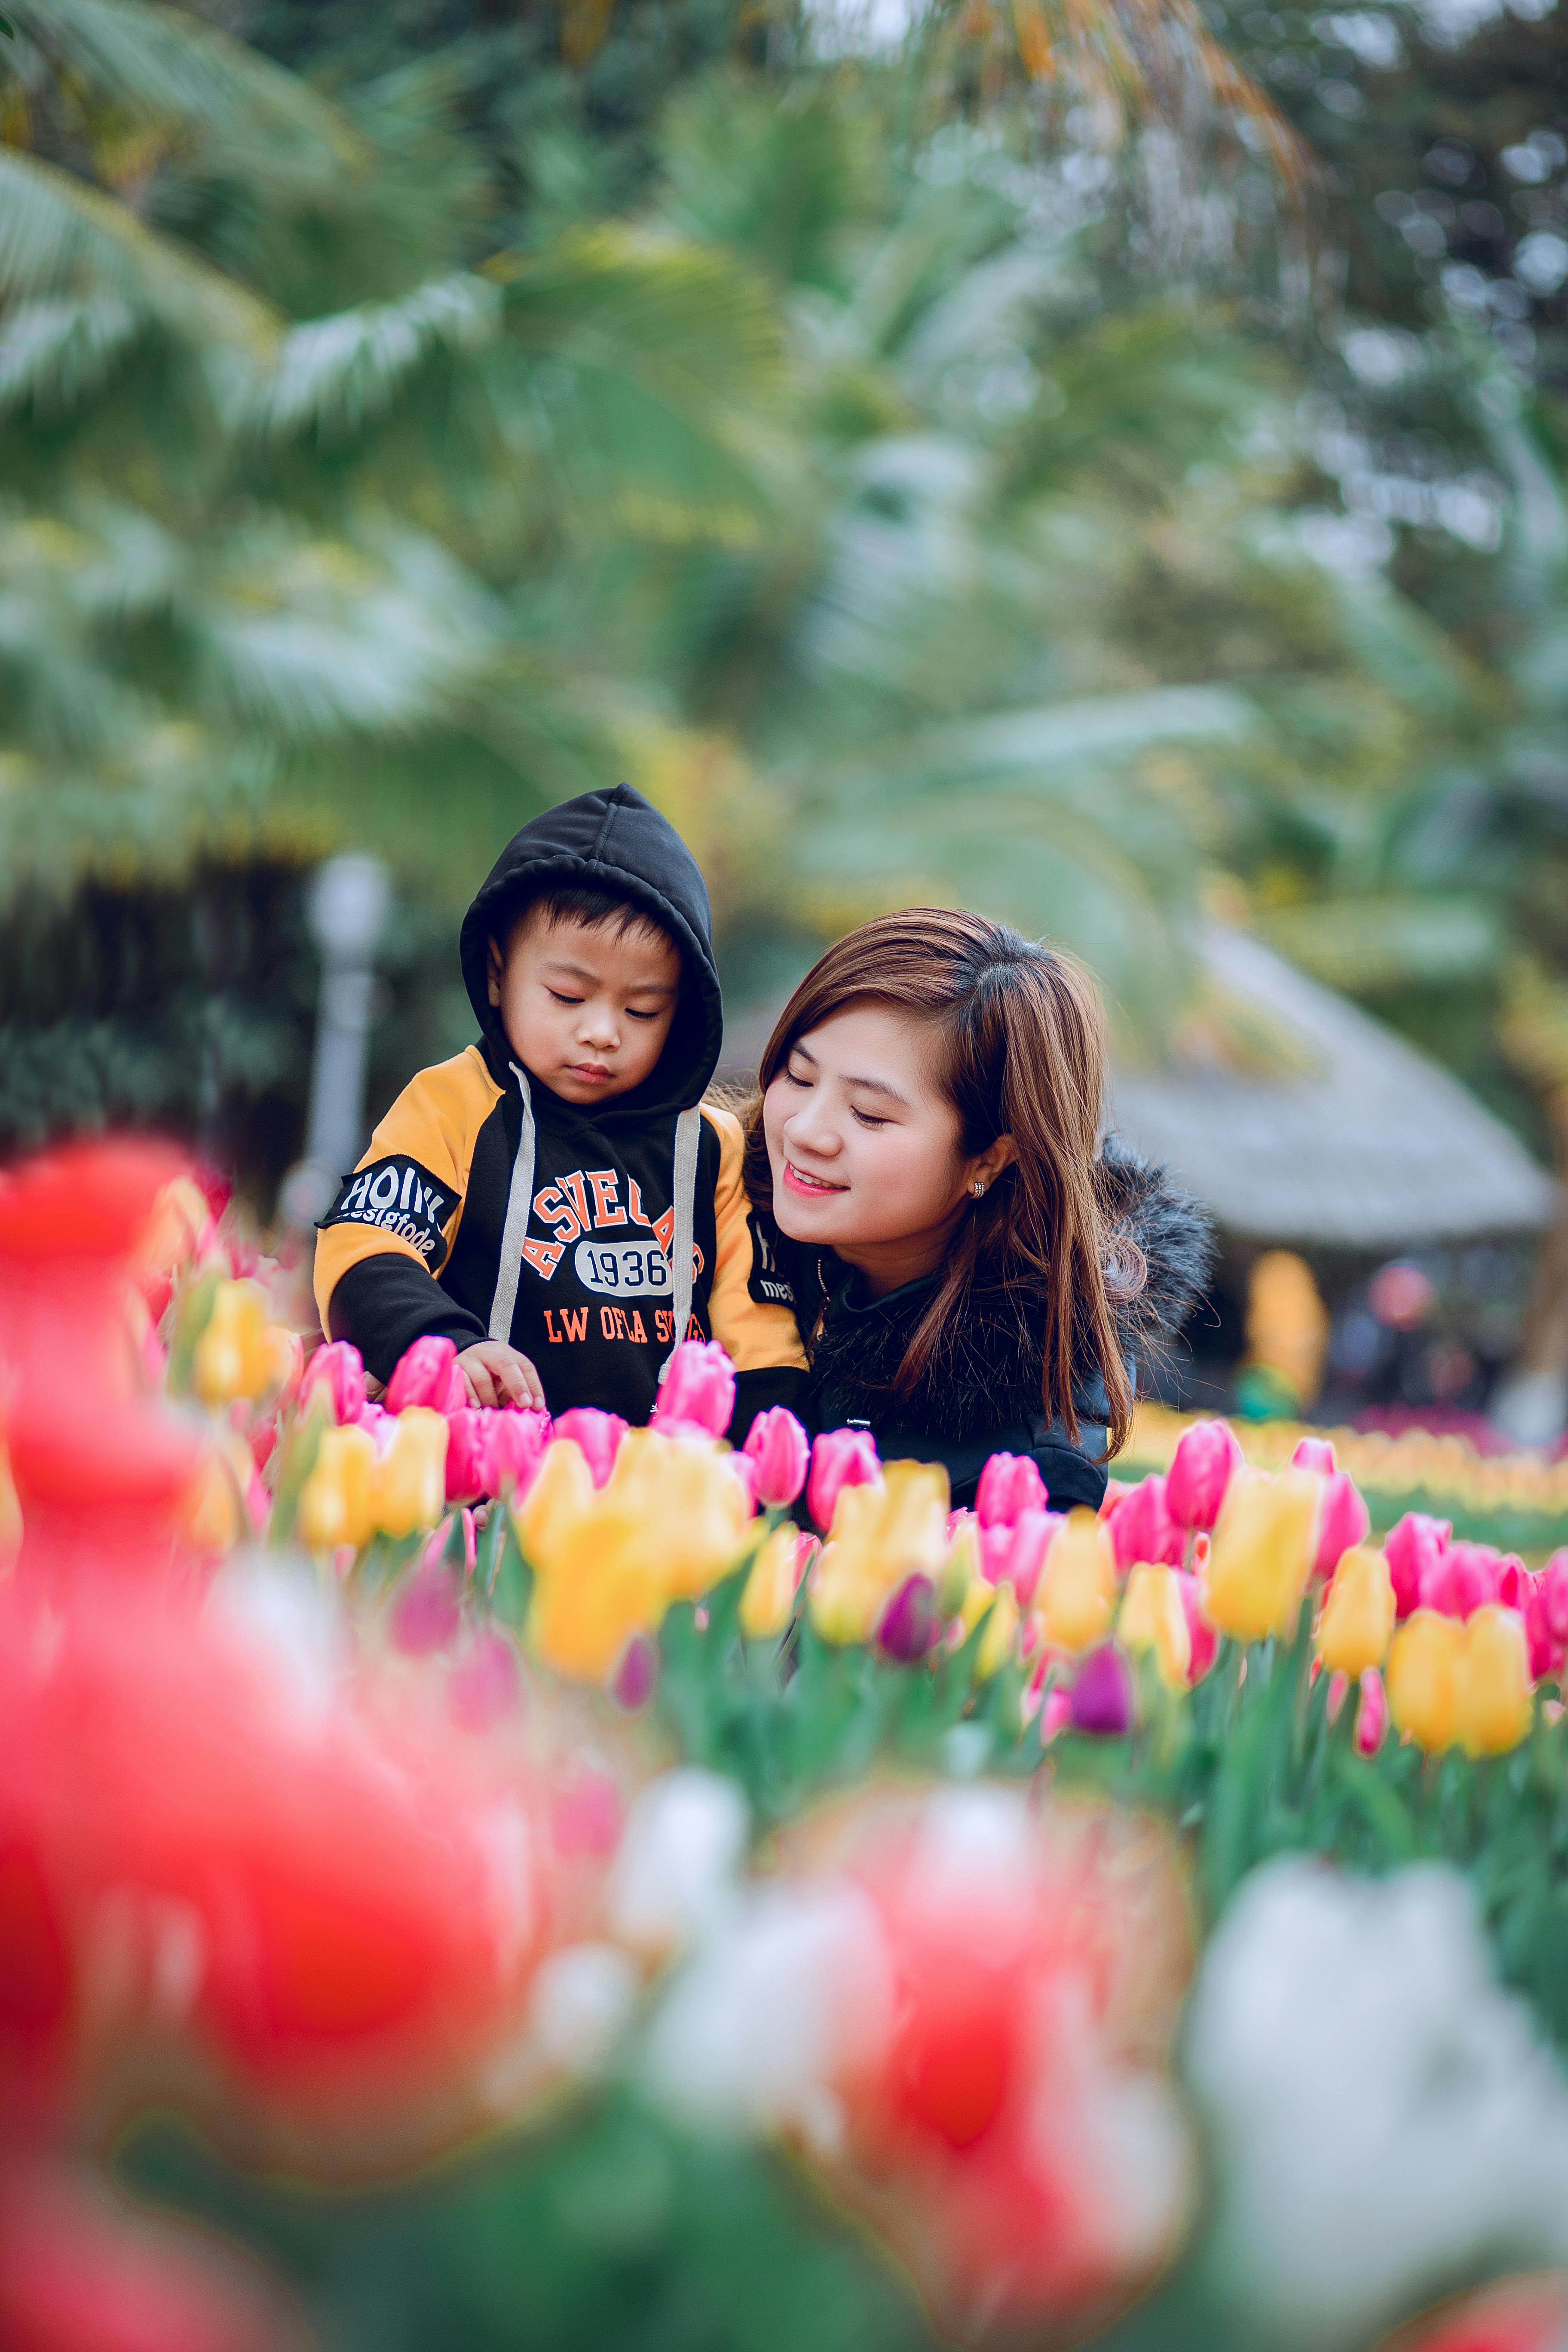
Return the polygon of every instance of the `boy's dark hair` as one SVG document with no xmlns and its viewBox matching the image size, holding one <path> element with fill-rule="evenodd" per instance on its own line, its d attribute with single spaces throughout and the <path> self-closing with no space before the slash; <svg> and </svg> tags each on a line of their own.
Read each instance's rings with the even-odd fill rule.
<svg viewBox="0 0 1568 2352">
<path fill-rule="evenodd" d="M 506 952 L 523 926 L 542 918 L 545 922 L 576 921 L 590 929 L 612 928 L 617 940 L 638 929 L 655 933 L 680 950 L 668 928 L 651 911 L 629 897 L 599 883 L 550 882 L 525 896 L 506 910 L 504 919 L 492 934 L 500 951 Z"/>
</svg>

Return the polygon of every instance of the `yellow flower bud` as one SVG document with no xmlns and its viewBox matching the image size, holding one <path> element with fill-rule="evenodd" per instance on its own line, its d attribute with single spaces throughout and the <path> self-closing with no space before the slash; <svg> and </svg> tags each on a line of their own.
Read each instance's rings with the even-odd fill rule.
<svg viewBox="0 0 1568 2352">
<path fill-rule="evenodd" d="M 1186 1689 L 1191 1664 L 1191 1636 L 1176 1572 L 1169 1567 L 1143 1564 L 1131 1569 L 1117 1623 L 1117 1634 L 1122 1647 L 1131 1653 L 1152 1654 L 1162 1682 L 1173 1689 Z"/>
<path fill-rule="evenodd" d="M 881 1484 L 843 1487 L 837 1499 L 831 1533 L 811 1579 L 810 1608 L 813 1623 L 826 1641 L 837 1643 L 868 1641 L 888 1600 L 907 1577 L 920 1571 L 936 1581 L 947 1549 L 948 1476 L 941 1466 L 901 1461 L 886 1465 Z"/>
<path fill-rule="evenodd" d="M 1384 1680 L 1390 1716 L 1396 1728 L 1429 1752 L 1440 1752 L 1457 1738 L 1458 1688 L 1465 1642 L 1463 1629 L 1453 1620 L 1434 1610 L 1417 1609 L 1395 1632 L 1390 1648 Z"/>
<path fill-rule="evenodd" d="M 1396 1600 L 1387 1562 L 1383 1553 L 1369 1546 L 1354 1546 L 1342 1554 L 1317 1626 L 1315 1643 L 1318 1657 L 1329 1672 L 1342 1672 L 1353 1682 L 1366 1668 L 1382 1665 L 1395 1625 Z"/>
<path fill-rule="evenodd" d="M 525 1559 L 536 1568 L 553 1559 L 594 1505 L 595 1490 L 591 1469 L 582 1450 L 569 1439 L 554 1439 L 544 1451 L 537 1475 L 521 1500 L 513 1506 L 513 1517 L 519 1543 Z"/>
<path fill-rule="evenodd" d="M 1232 1475 L 1220 1510 L 1203 1580 L 1203 1606 L 1208 1620 L 1220 1631 L 1247 1643 L 1292 1633 L 1313 1565 L 1321 1484 L 1317 1475 L 1291 1468 L 1272 1475 L 1243 1465 Z"/>
<path fill-rule="evenodd" d="M 1464 1646 L 1458 1679 L 1456 1729 L 1459 1739 L 1471 1757 L 1502 1754 L 1516 1747 L 1531 1731 L 1533 1716 L 1527 1634 L 1518 1612 L 1491 1603 L 1474 1610 L 1464 1629 Z"/>
<path fill-rule="evenodd" d="M 366 1430 L 353 1425 L 323 1428 L 315 1462 L 300 1496 L 298 1524 L 300 1539 L 312 1550 L 326 1550 L 346 1544 L 359 1549 L 373 1534 L 372 1486 L 376 1465 L 374 1443 Z"/>
<path fill-rule="evenodd" d="M 1114 1549 L 1109 1528 L 1092 1511 L 1080 1507 L 1068 1513 L 1067 1525 L 1056 1534 L 1046 1554 L 1034 1604 L 1034 1614 L 1043 1640 L 1051 1646 L 1080 1654 L 1102 1641 L 1109 1633 L 1117 1593 Z"/>
<path fill-rule="evenodd" d="M 945 1621 L 961 1616 L 967 1617 L 967 1606 L 976 1583 L 984 1583 L 980 1569 L 977 1543 L 973 1523 L 962 1524 L 940 1565 L 936 1581 L 936 1600 L 939 1615 Z"/>
<path fill-rule="evenodd" d="M 994 1589 L 994 1596 L 975 1655 L 973 1676 L 976 1684 L 990 1680 L 1016 1653 L 1020 1617 L 1016 1592 L 1011 1583 L 1004 1582 Z"/>
<path fill-rule="evenodd" d="M 760 1549 L 749 1575 L 739 1609 L 741 1628 L 749 1639 L 762 1641 L 775 1639 L 782 1634 L 792 1615 L 797 1587 L 797 1565 L 802 1539 L 799 1530 L 786 1522 L 774 1529 Z"/>
<path fill-rule="evenodd" d="M 427 1407 L 409 1407 L 397 1416 L 393 1439 L 385 1454 L 377 1461 L 373 1480 L 373 1510 L 376 1527 L 389 1537 L 399 1538 L 438 1525 L 446 1509 L 445 1465 L 449 1430 L 444 1415 Z"/>
</svg>

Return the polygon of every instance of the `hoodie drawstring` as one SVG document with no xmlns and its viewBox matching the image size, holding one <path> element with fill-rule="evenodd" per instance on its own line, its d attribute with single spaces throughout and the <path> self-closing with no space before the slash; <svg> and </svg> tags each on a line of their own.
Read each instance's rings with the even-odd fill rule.
<svg viewBox="0 0 1568 2352">
<path fill-rule="evenodd" d="M 700 1108 L 695 1106 L 679 1113 L 676 1123 L 672 1194 L 673 1220 L 671 1256 L 674 1291 L 674 1343 L 658 1373 L 661 1382 L 675 1348 L 685 1336 L 690 1315 L 693 1282 L 695 1185 L 701 1120 Z"/>
<path fill-rule="evenodd" d="M 509 1065 L 519 1084 L 521 1104 L 520 1139 L 511 1174 L 489 1325 L 489 1339 L 510 1344 L 531 1206 L 536 1155 L 536 1130 L 526 1073 L 514 1061 Z M 693 1285 L 695 1188 L 701 1122 L 700 1107 L 693 1107 L 680 1112 L 676 1122 L 673 1168 L 671 1261 L 673 1280 L 674 1346 L 684 1337 L 690 1317 Z M 658 1376 L 661 1381 L 669 1360 L 668 1356 Z"/>
<path fill-rule="evenodd" d="M 527 1077 L 514 1061 L 509 1065 L 519 1084 L 521 1101 L 521 1119 L 519 1144 L 512 1169 L 489 1325 L 489 1339 L 510 1344 L 531 1204 L 536 1152 L 536 1132 Z"/>
</svg>

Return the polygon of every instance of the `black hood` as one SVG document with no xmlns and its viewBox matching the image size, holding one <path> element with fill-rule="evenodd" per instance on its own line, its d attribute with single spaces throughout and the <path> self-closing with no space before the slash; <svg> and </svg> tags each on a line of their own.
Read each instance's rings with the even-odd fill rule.
<svg viewBox="0 0 1568 2352">
<path fill-rule="evenodd" d="M 706 886 L 694 858 L 670 824 L 638 793 L 624 783 L 577 796 L 548 811 L 521 829 L 499 857 L 464 919 L 459 940 L 462 972 L 495 1075 L 504 1081 L 510 1051 L 487 992 L 488 940 L 503 933 L 529 898 L 549 883 L 595 884 L 612 889 L 651 915 L 672 934 L 682 955 L 683 979 L 679 1006 L 658 1063 L 640 1087 L 594 1112 L 599 1125 L 630 1112 L 640 1118 L 688 1108 L 700 1100 L 716 1066 L 722 1035 L 721 999 L 711 944 L 711 915 Z"/>
</svg>

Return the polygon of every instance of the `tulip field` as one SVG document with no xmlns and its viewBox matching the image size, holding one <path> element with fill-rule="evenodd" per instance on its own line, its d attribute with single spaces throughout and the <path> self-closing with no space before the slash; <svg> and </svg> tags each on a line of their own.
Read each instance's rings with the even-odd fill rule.
<svg viewBox="0 0 1568 2352">
<path fill-rule="evenodd" d="M 103 1141 L 0 1172 L 0 2337 L 7 2352 L 920 2352 L 939 2343 L 1159 2348 L 1546 2347 L 1568 2342 L 1568 1553 L 1512 1554 L 1418 1509 L 1388 1519 L 1332 1440 L 1303 1432 L 1267 1467 L 1222 1421 L 1170 1428 L 1160 1467 L 1114 1483 L 1101 1513 L 1056 1512 L 1031 1461 L 994 1456 L 971 1512 L 952 1512 L 942 1470 L 879 1460 L 863 1430 L 807 1437 L 781 1408 L 729 1447 L 733 1374 L 711 1344 L 676 1349 L 652 1423 L 470 1406 L 448 1340 L 417 1342 L 378 1395 L 354 1351 L 291 1328 L 292 1286 L 162 1149 Z"/>
</svg>

